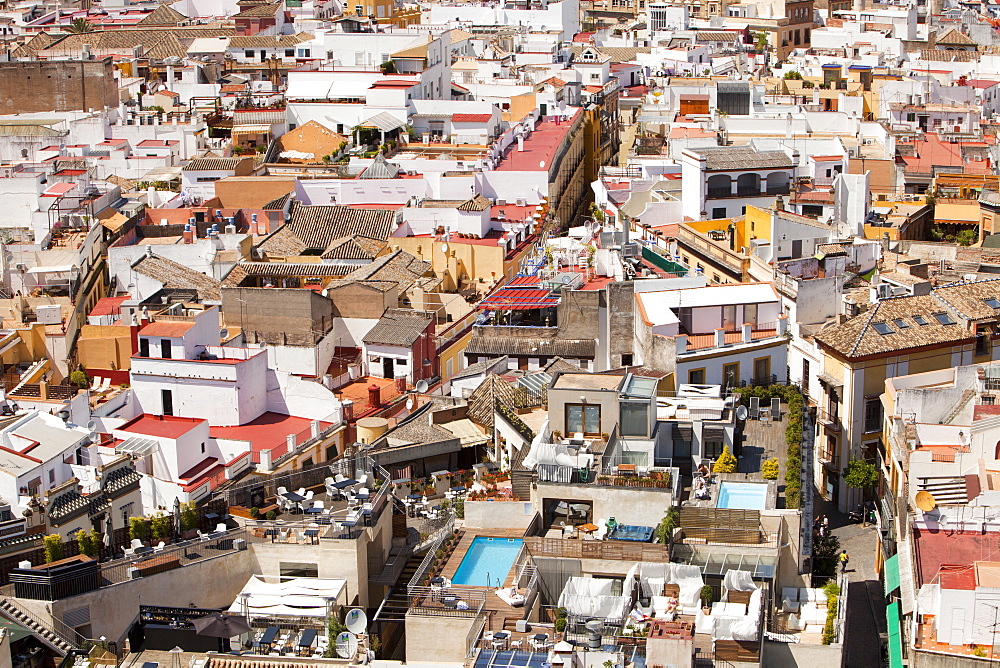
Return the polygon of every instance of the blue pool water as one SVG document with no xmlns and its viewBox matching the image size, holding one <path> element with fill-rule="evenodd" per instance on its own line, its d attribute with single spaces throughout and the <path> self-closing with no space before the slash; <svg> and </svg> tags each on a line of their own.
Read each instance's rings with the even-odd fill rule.
<svg viewBox="0 0 1000 668">
<path fill-rule="evenodd" d="M 767 492 L 767 484 L 757 483 L 729 482 L 727 481 L 720 484 L 717 506 L 719 508 L 757 510 L 764 510 L 766 506 Z"/>
<path fill-rule="evenodd" d="M 497 579 L 504 581 L 512 566 L 524 541 L 520 539 L 494 538 L 480 536 L 474 539 L 452 579 L 452 583 L 458 585 L 489 586 L 497 587 Z"/>
</svg>

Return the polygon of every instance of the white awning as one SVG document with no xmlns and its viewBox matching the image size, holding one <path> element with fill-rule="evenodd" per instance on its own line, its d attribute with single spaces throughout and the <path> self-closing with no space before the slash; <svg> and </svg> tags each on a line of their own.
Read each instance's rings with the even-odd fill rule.
<svg viewBox="0 0 1000 668">
<path fill-rule="evenodd" d="M 380 112 L 359 125 L 363 128 L 375 128 L 380 130 L 386 132 L 402 127 L 406 124 L 405 120 L 401 120 L 387 112 Z"/>
<path fill-rule="evenodd" d="M 31 274 L 58 273 L 71 273 L 76 268 L 72 265 L 58 265 L 56 266 L 44 266 L 29 268 L 26 273 Z"/>
<path fill-rule="evenodd" d="M 144 456 L 150 454 L 159 450 L 159 442 L 155 440 L 136 437 L 132 437 L 115 446 L 115 450 L 120 453 L 126 453 L 138 456 Z"/>
</svg>

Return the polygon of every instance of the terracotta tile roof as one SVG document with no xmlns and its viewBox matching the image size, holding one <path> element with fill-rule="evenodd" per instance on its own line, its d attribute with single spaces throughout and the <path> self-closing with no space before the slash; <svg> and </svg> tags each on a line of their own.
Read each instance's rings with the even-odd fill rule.
<svg viewBox="0 0 1000 668">
<path fill-rule="evenodd" d="M 309 33 L 299 33 L 291 35 L 282 35 L 278 36 L 270 35 L 234 36 L 230 39 L 229 49 L 289 48 L 293 47 L 301 43 L 312 39 L 314 35 Z"/>
<path fill-rule="evenodd" d="M 233 16 L 234 19 L 239 18 L 270 17 L 275 16 L 281 7 L 281 3 L 259 4 L 244 10 Z"/>
<path fill-rule="evenodd" d="M 385 345 L 403 347 L 411 347 L 432 322 L 432 317 L 426 313 L 402 309 L 387 309 L 375 326 L 363 337 L 363 343 L 370 345 Z"/>
<path fill-rule="evenodd" d="M 936 39 L 937 44 L 954 45 L 973 46 L 977 45 L 977 42 L 961 32 L 957 28 L 953 28 Z"/>
<path fill-rule="evenodd" d="M 531 403 L 525 390 L 514 386 L 495 374 L 489 374 L 468 398 L 468 409 L 467 414 L 470 420 L 491 431 L 494 425 L 494 413 L 498 404 L 502 404 L 514 410 L 529 407 Z"/>
<path fill-rule="evenodd" d="M 605 46 L 597 47 L 587 44 L 571 44 L 570 50 L 575 60 L 585 49 L 594 49 L 599 53 L 610 57 L 612 62 L 628 62 L 636 60 L 637 54 L 646 54 L 651 53 L 651 47 L 617 47 Z"/>
<path fill-rule="evenodd" d="M 573 339 L 528 338 L 506 336 L 484 335 L 476 332 L 470 340 L 466 348 L 466 353 L 477 355 L 501 355 L 539 357 L 550 357 L 557 356 L 573 358 L 593 358 L 596 348 L 596 341 L 592 339 L 581 340 Z"/>
<path fill-rule="evenodd" d="M 478 114 L 456 113 L 458 114 L 453 114 L 451 119 L 453 123 L 486 123 L 490 121 L 492 117 L 490 114 Z"/>
<path fill-rule="evenodd" d="M 232 171 L 241 163 L 244 158 L 238 157 L 231 157 L 229 158 L 197 158 L 192 160 L 182 168 L 182 171 Z"/>
<path fill-rule="evenodd" d="M 965 319 L 978 321 L 1000 317 L 1000 310 L 991 308 L 984 300 L 989 299 L 995 299 L 1000 300 L 1000 279 L 993 279 L 984 281 L 955 283 L 933 289 L 934 296 L 943 301 Z"/>
<path fill-rule="evenodd" d="M 816 341 L 847 358 L 855 358 L 896 352 L 912 348 L 968 341 L 976 337 L 957 310 L 949 302 L 959 303 L 970 312 L 982 313 L 985 318 L 986 304 L 981 310 L 973 302 L 974 298 L 988 293 L 1000 297 L 1000 280 L 982 282 L 997 287 L 989 288 L 976 284 L 958 284 L 938 296 L 939 287 L 927 295 L 901 297 L 881 300 L 869 310 L 841 324 L 825 328 L 814 335 Z M 943 314 L 949 324 L 940 322 L 935 314 Z M 969 295 L 960 295 L 960 290 L 969 290 Z M 888 333 L 882 334 L 877 330 L 884 327 Z"/>
<path fill-rule="evenodd" d="M 384 240 L 370 239 L 356 235 L 335 241 L 321 257 L 325 259 L 366 260 L 374 260 L 387 245 Z"/>
<path fill-rule="evenodd" d="M 198 272 L 172 260 L 155 255 L 145 254 L 131 265 L 136 272 L 157 280 L 162 284 L 164 289 L 194 289 L 202 300 L 216 301 L 220 300 L 220 282 L 202 273 Z"/>
<path fill-rule="evenodd" d="M 931 49 L 922 49 L 920 53 L 919 59 L 928 61 L 943 62 L 965 62 L 978 61 L 981 54 L 975 51 L 954 51 Z"/>
<path fill-rule="evenodd" d="M 747 146 L 734 146 L 730 147 L 704 148 L 688 149 L 694 153 L 706 159 L 706 169 L 710 171 L 722 171 L 746 169 L 791 168 L 795 165 L 784 151 L 759 151 Z"/>
<path fill-rule="evenodd" d="M 355 270 L 344 277 L 344 281 L 384 281 L 398 283 L 401 293 L 422 278 L 431 268 L 431 263 L 421 260 L 401 250 L 397 250 Z"/>
<path fill-rule="evenodd" d="M 339 205 L 323 206 L 306 206 L 294 199 L 287 223 L 270 235 L 258 247 L 265 254 L 282 257 L 301 255 L 306 251 L 324 253 L 343 237 L 360 236 L 369 239 L 386 240 L 395 227 L 396 214 L 392 211 L 357 208 Z"/>
<path fill-rule="evenodd" d="M 176 26 L 188 20 L 189 18 L 182 14 L 168 5 L 161 4 L 148 15 L 134 25 L 138 27 Z"/>
</svg>

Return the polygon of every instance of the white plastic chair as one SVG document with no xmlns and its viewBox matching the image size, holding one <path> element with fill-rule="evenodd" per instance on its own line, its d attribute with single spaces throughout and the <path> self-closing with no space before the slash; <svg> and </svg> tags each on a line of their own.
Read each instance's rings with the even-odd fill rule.
<svg viewBox="0 0 1000 668">
<path fill-rule="evenodd" d="M 206 541 L 210 540 L 211 536 L 207 534 L 202 533 L 200 529 L 196 529 L 197 533 L 201 541 Z"/>
<path fill-rule="evenodd" d="M 95 376 L 93 380 L 92 386 L 90 387 L 90 391 L 96 391 L 100 386 L 102 382 L 102 377 Z"/>
<path fill-rule="evenodd" d="M 279 486 L 278 488 L 277 486 L 277 493 L 279 497 L 283 497 L 287 493 L 287 489 L 283 486 Z"/>
<path fill-rule="evenodd" d="M 307 501 L 305 502 L 311 501 L 314 497 L 314 492 L 313 490 L 309 490 L 304 496 L 304 501 Z"/>
<path fill-rule="evenodd" d="M 138 548 L 140 548 L 144 546 L 142 541 L 139 539 L 132 539 L 130 545 L 133 551 Z"/>
<path fill-rule="evenodd" d="M 224 523 L 219 523 L 216 527 L 214 532 L 217 533 L 225 533 L 228 529 L 226 524 Z"/>
<path fill-rule="evenodd" d="M 322 510 L 324 509 L 325 505 L 324 501 L 320 500 L 317 500 L 313 502 L 312 507 L 315 508 Z"/>
<path fill-rule="evenodd" d="M 159 544 L 153 547 L 153 552 L 155 553 L 162 552 L 165 548 L 165 542 L 160 540 Z"/>
<path fill-rule="evenodd" d="M 98 392 L 102 393 L 106 392 L 110 389 L 111 381 L 110 377 L 105 377 L 103 381 L 98 391 Z"/>
</svg>

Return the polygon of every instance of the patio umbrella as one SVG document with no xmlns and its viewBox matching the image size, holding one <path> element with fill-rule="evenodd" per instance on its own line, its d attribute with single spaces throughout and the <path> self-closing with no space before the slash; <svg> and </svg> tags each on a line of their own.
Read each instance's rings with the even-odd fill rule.
<svg viewBox="0 0 1000 668">
<path fill-rule="evenodd" d="M 109 558 L 112 548 L 112 520 L 113 514 L 110 508 L 107 514 L 107 519 L 105 523 L 105 529 L 103 539 L 104 544 L 107 549 L 108 555 Z"/>
<path fill-rule="evenodd" d="M 182 668 L 181 654 L 182 656 L 184 650 L 178 646 L 176 646 L 169 651 L 171 659 L 171 668 Z"/>
<path fill-rule="evenodd" d="M 179 497 L 175 497 L 174 506 L 174 515 L 175 531 L 178 537 L 180 536 L 182 527 L 181 520 L 181 513 Z"/>
<path fill-rule="evenodd" d="M 245 617 L 238 615 L 233 615 L 218 612 L 193 620 L 193 622 L 197 634 L 210 637 L 229 638 L 249 633 L 251 629 Z"/>
</svg>

